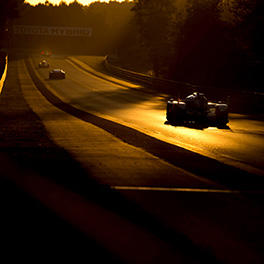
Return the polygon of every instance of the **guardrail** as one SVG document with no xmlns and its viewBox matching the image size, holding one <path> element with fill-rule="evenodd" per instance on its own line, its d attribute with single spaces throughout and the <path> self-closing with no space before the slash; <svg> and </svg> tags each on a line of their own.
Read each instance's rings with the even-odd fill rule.
<svg viewBox="0 0 264 264">
<path fill-rule="evenodd" d="M 112 73 L 116 75 L 131 81 L 133 81 L 139 84 L 143 84 L 151 87 L 161 92 L 173 95 L 176 95 L 181 97 L 191 93 L 195 90 L 196 91 L 200 90 L 200 86 L 193 85 L 188 83 L 179 82 L 171 80 L 160 78 L 159 78 L 144 74 L 121 68 L 112 64 L 109 60 L 108 56 L 106 56 L 104 60 L 104 65 L 107 70 Z"/>
<path fill-rule="evenodd" d="M 0 94 L 1 94 L 3 86 L 4 86 L 4 83 L 6 79 L 7 74 L 8 62 L 8 57 L 6 54 L 5 61 L 5 66 L 2 76 L 0 80 Z"/>
<path fill-rule="evenodd" d="M 183 98 L 193 92 L 196 91 L 204 92 L 209 99 L 215 101 L 219 100 L 224 101 L 228 103 L 231 111 L 238 113 L 251 114 L 264 114 L 264 93 L 258 93 L 251 91 L 245 91 L 211 87 L 194 85 L 189 83 L 175 81 L 159 78 L 152 77 L 152 76 L 127 70 L 112 64 L 109 60 L 107 55 L 104 60 L 104 65 L 107 70 L 111 73 L 127 80 L 137 82 L 135 83 L 146 85 L 154 89 L 158 92 L 164 93 L 171 97 L 175 96 L 181 98 Z"/>
</svg>

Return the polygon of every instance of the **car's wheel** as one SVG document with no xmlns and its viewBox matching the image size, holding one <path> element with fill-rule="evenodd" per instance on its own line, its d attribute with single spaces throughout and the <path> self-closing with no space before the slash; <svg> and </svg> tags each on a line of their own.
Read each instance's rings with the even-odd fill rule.
<svg viewBox="0 0 264 264">
<path fill-rule="evenodd" d="M 226 120 L 218 120 L 216 123 L 216 127 L 219 128 L 226 128 L 227 126 L 228 120 L 224 119 Z"/>
<path fill-rule="evenodd" d="M 171 123 L 172 122 L 174 121 L 174 116 L 173 118 L 172 112 L 167 112 L 166 117 L 167 121 Z"/>
</svg>

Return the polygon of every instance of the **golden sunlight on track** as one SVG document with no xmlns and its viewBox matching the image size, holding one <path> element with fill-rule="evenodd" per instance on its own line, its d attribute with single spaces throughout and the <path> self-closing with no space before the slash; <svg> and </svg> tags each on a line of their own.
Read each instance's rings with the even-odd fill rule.
<svg viewBox="0 0 264 264">
<path fill-rule="evenodd" d="M 64 58 L 54 57 L 50 59 L 51 68 L 62 67 L 67 73 L 67 77 L 63 82 L 55 81 L 51 81 L 47 79 L 47 70 L 40 68 L 39 73 L 53 93 L 57 95 L 63 101 L 80 109 L 133 128 L 161 140 L 187 149 L 218 160 L 227 164 L 235 166 L 258 174 L 263 175 L 264 158 L 263 133 L 264 122 L 260 121 L 250 120 L 243 116 L 231 114 L 229 126 L 227 129 L 219 129 L 212 127 L 202 129 L 180 126 L 173 126 L 165 124 L 166 95 L 160 94 L 155 96 L 144 87 L 132 88 L 126 87 L 100 78 L 78 67 Z M 40 57 L 33 58 L 33 63 L 37 66 Z"/>
</svg>

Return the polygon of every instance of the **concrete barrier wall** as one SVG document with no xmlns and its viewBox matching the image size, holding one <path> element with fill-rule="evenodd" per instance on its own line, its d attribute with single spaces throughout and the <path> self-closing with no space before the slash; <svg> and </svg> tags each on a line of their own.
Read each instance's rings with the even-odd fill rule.
<svg viewBox="0 0 264 264">
<path fill-rule="evenodd" d="M 8 62 L 8 56 L 6 56 L 5 59 L 5 65 L 4 69 L 0 82 L 0 94 L 1 94 L 4 84 L 4 83 L 6 79 L 7 74 Z"/>
</svg>

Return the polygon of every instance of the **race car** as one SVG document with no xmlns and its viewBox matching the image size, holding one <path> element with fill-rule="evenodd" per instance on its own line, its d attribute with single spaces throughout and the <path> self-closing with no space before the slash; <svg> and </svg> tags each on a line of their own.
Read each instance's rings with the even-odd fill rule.
<svg viewBox="0 0 264 264">
<path fill-rule="evenodd" d="M 50 71 L 49 74 L 49 79 L 65 79 L 66 75 L 65 71 L 64 71 L 61 69 L 54 69 Z"/>
<path fill-rule="evenodd" d="M 169 99 L 167 103 L 167 107 L 166 116 L 168 123 L 175 124 L 194 123 L 203 124 L 209 126 L 225 127 L 229 121 L 228 116 L 228 105 L 224 103 L 220 102 L 208 102 L 206 97 L 201 93 L 196 92 L 186 97 L 184 100 L 174 100 L 173 98 Z"/>
<path fill-rule="evenodd" d="M 39 68 L 48 68 L 49 67 L 49 63 L 45 60 L 42 60 L 39 64 Z"/>
</svg>

